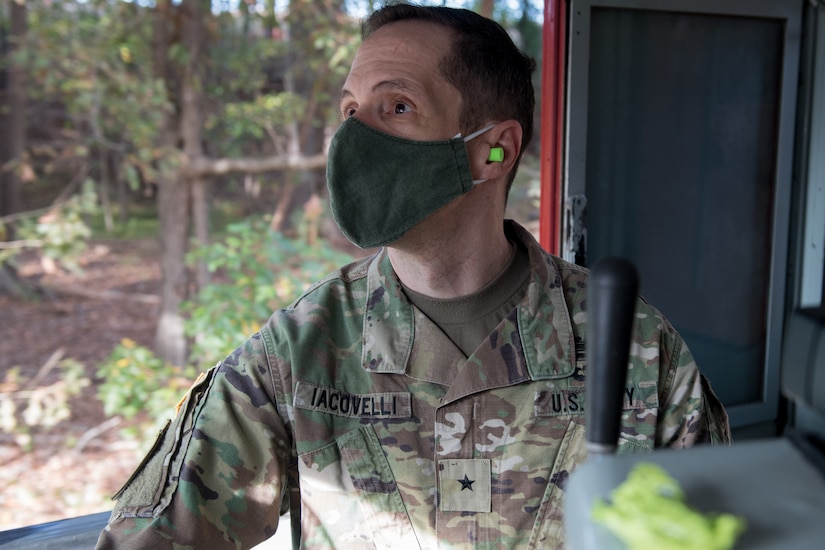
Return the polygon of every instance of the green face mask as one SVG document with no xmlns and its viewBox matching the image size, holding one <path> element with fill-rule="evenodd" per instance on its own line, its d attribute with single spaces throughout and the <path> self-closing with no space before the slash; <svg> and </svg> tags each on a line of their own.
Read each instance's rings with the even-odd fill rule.
<svg viewBox="0 0 825 550">
<path fill-rule="evenodd" d="M 465 143 L 495 126 L 491 125 L 462 139 L 460 135 L 448 140 L 432 141 L 416 141 L 392 136 L 376 130 L 353 118 L 349 118 L 339 127 L 330 144 L 327 166 L 327 183 L 330 194 L 332 213 L 340 229 L 352 243 L 362 248 L 382 246 L 396 241 L 414 226 L 439 209 L 483 181 L 473 181 Z"/>
</svg>

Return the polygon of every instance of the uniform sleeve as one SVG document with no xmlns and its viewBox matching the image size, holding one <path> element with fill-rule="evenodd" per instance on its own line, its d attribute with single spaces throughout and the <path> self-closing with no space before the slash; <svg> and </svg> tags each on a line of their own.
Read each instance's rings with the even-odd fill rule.
<svg viewBox="0 0 825 550">
<path fill-rule="evenodd" d="M 161 432 L 155 445 L 130 479 L 116 496 L 117 503 L 107 526 L 100 535 L 96 548 L 209 549 L 250 547 L 272 536 L 277 528 L 287 476 L 291 445 L 287 430 L 274 402 L 273 385 L 260 335 L 256 335 L 195 383 L 178 409 L 176 418 Z"/>
<path fill-rule="evenodd" d="M 706 379 L 699 370 L 695 361 L 685 342 L 673 327 L 665 320 L 661 340 L 660 418 L 657 427 L 656 446 L 678 448 L 690 447 L 697 444 L 731 444 L 731 438 L 728 415 Z"/>
</svg>

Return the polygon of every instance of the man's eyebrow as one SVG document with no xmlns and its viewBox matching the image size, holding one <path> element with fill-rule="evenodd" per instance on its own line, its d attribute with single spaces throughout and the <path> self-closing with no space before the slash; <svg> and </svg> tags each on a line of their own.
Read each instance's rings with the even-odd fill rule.
<svg viewBox="0 0 825 550">
<path fill-rule="evenodd" d="M 382 81 L 373 86 L 372 91 L 376 91 L 384 88 L 404 91 L 409 92 L 419 92 L 423 89 L 419 84 L 411 80 L 405 79 L 393 79 Z"/>
<path fill-rule="evenodd" d="M 371 89 L 372 92 L 378 91 L 384 89 L 395 90 L 413 93 L 420 93 L 424 90 L 419 84 L 407 79 L 391 79 L 381 81 L 375 84 Z M 344 88 L 340 94 L 340 99 L 342 100 L 347 97 L 351 97 L 354 95 L 348 89 Z"/>
</svg>

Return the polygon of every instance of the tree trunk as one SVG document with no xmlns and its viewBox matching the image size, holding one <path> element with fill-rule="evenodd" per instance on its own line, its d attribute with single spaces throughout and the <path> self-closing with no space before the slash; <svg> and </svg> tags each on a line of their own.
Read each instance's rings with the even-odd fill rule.
<svg viewBox="0 0 825 550">
<path fill-rule="evenodd" d="M 339 0 L 329 0 L 322 2 L 313 2 L 305 0 L 291 0 L 287 22 L 291 51 L 285 76 L 285 87 L 287 91 L 308 99 L 309 102 L 302 119 L 293 124 L 289 131 L 289 155 L 295 157 L 307 157 L 321 153 L 324 146 L 324 128 L 316 122 L 324 117 L 324 113 L 319 113 L 319 106 L 314 100 L 328 83 L 324 80 L 325 75 L 319 72 L 312 64 L 312 60 L 318 57 L 313 38 L 319 26 L 334 23 L 336 14 L 343 11 L 343 3 Z M 325 178 L 324 169 L 313 169 L 288 174 L 285 185 L 292 185 L 296 187 L 288 194 L 291 202 L 286 214 L 279 212 L 272 218 L 280 217 L 281 225 L 288 225 L 290 221 L 288 213 L 297 206 L 301 206 L 315 194 L 323 191 Z"/>
<path fill-rule="evenodd" d="M 186 166 L 203 157 L 203 122 L 206 118 L 203 107 L 204 103 L 204 72 L 207 32 L 205 19 L 209 13 L 209 2 L 205 0 L 183 0 L 181 7 L 184 13 L 182 42 L 188 55 L 181 83 L 182 96 L 181 109 L 181 132 Z M 205 246 L 209 240 L 209 217 L 208 180 L 201 174 L 189 174 L 187 183 L 191 186 L 192 210 L 195 240 L 198 245 Z M 205 261 L 198 261 L 195 270 L 196 288 L 202 288 L 209 283 L 209 275 Z"/>
<path fill-rule="evenodd" d="M 177 171 L 160 168 L 157 199 L 161 247 L 161 271 L 162 277 L 160 314 L 156 328 L 155 351 L 165 362 L 177 365 L 185 365 L 187 356 L 186 343 L 180 306 L 187 296 L 188 278 L 184 262 L 189 225 L 188 198 L 188 186 L 178 181 Z M 176 79 L 168 58 L 170 29 L 174 23 L 174 9 L 170 0 L 159 0 L 155 7 L 153 35 L 153 70 L 155 78 L 164 80 L 171 100 L 175 102 Z M 170 151 L 178 140 L 178 130 L 175 118 L 169 115 L 162 128 L 159 140 L 162 147 Z"/>
<path fill-rule="evenodd" d="M 192 195 L 193 230 L 195 243 L 199 246 L 205 246 L 209 244 L 210 238 L 209 234 L 210 204 L 209 198 L 210 192 L 209 180 L 204 178 L 200 178 L 190 182 Z M 210 274 L 206 262 L 200 258 L 195 265 L 195 290 L 203 288 L 210 283 Z"/>
<path fill-rule="evenodd" d="M 182 315 L 180 309 L 181 303 L 187 298 L 188 276 L 184 261 L 188 231 L 188 185 L 171 178 L 165 178 L 159 182 L 158 195 L 158 210 L 161 234 L 161 270 L 162 274 L 161 309 L 156 332 L 155 346 L 159 357 L 168 363 L 179 365 L 186 364 L 186 343 Z"/>
<path fill-rule="evenodd" d="M 114 223 L 110 193 L 112 187 L 110 171 L 109 154 L 106 150 L 101 148 L 97 152 L 99 156 L 99 171 L 100 175 L 98 189 L 98 193 L 104 221 L 104 227 L 107 233 L 111 233 L 114 229 Z"/>
<path fill-rule="evenodd" d="M 8 77 L 6 65 L 9 54 L 10 47 L 8 38 L 9 30 L 5 25 L 0 24 L 0 217 L 7 213 L 6 200 L 5 196 L 6 190 L 5 172 L 4 167 L 10 158 L 9 136 Z M 0 15 L 0 22 L 2 22 L 3 15 Z"/>
<path fill-rule="evenodd" d="M 4 89 L 0 89 L 0 217 L 20 212 L 21 168 L 20 164 L 23 160 L 26 143 L 26 96 L 25 67 L 20 63 L 13 60 L 14 53 L 19 50 L 27 31 L 27 16 L 25 3 L 9 2 L 10 7 L 8 36 L 0 36 L 0 61 L 6 61 L 5 75 L 0 74 L 0 82 L 4 83 Z M 0 263 L 0 294 L 12 294 L 20 296 L 31 296 L 31 292 L 20 280 L 14 267 L 8 263 Z M 0 240 L 14 240 L 15 234 L 13 225 L 0 225 Z"/>
<path fill-rule="evenodd" d="M 479 11 L 478 13 L 483 16 L 489 18 L 493 18 L 494 4 L 494 0 L 481 0 Z"/>
<path fill-rule="evenodd" d="M 13 60 L 14 53 L 19 50 L 21 41 L 25 38 L 27 30 L 27 17 L 25 3 L 10 2 L 10 30 L 5 58 L 8 62 L 6 72 L 6 87 L 4 101 L 0 102 L 0 110 L 4 111 L 0 125 L 0 140 L 3 144 L 0 154 L 0 216 L 17 213 L 20 209 L 21 163 L 24 159 L 26 136 L 26 94 L 25 67 L 20 63 Z M 7 234 L 5 238 L 10 239 L 12 235 Z"/>
</svg>

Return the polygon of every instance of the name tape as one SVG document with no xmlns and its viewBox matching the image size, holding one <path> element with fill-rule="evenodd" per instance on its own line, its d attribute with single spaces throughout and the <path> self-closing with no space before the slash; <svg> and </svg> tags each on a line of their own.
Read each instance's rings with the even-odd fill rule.
<svg viewBox="0 0 825 550">
<path fill-rule="evenodd" d="M 586 393 L 583 388 L 571 388 L 573 389 L 541 390 L 534 393 L 534 416 L 539 417 L 570 415 L 585 415 Z M 622 409 L 629 410 L 651 408 L 658 408 L 658 397 L 655 385 L 638 385 L 636 386 L 627 386 L 624 391 Z"/>
<path fill-rule="evenodd" d="M 294 407 L 352 418 L 411 418 L 411 394 L 407 392 L 351 393 L 328 387 L 318 386 L 298 381 L 293 401 Z"/>
</svg>

